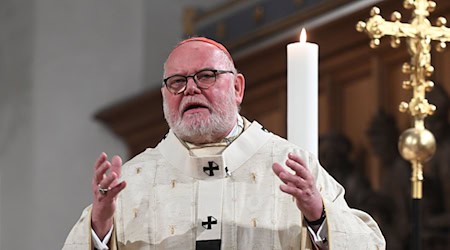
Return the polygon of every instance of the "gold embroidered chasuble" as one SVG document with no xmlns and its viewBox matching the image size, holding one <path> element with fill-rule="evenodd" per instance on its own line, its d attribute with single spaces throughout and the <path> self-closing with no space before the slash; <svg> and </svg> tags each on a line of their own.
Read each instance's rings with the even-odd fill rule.
<svg viewBox="0 0 450 250">
<path fill-rule="evenodd" d="M 289 151 L 299 154 L 305 161 L 316 180 L 317 185 L 322 195 L 327 217 L 329 244 L 330 249 L 384 249 L 384 239 L 377 225 L 370 216 L 363 212 L 349 208 L 344 199 L 344 190 L 319 164 L 316 158 L 309 153 L 264 129 L 256 121 L 250 124 L 246 121 L 246 130 L 218 155 L 207 155 L 208 151 L 195 155 L 185 147 L 171 131 L 154 149 L 148 149 L 125 164 L 122 170 L 122 179 L 127 181 L 127 187 L 119 194 L 111 249 L 129 250 L 152 249 L 195 249 L 196 240 L 221 239 L 221 249 L 313 249 L 301 214 L 297 207 L 293 198 L 279 190 L 280 181 L 271 169 L 274 162 L 285 163 Z M 87 207 L 67 238 L 63 249 L 92 249 L 90 230 L 90 207 Z"/>
</svg>

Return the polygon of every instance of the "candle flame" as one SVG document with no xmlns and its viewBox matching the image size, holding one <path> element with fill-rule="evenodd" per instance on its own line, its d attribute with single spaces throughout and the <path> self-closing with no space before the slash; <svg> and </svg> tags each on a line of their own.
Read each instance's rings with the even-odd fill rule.
<svg viewBox="0 0 450 250">
<path fill-rule="evenodd" d="M 305 43 L 307 39 L 307 36 L 305 28 L 303 28 L 300 35 L 300 41 L 301 43 Z"/>
</svg>

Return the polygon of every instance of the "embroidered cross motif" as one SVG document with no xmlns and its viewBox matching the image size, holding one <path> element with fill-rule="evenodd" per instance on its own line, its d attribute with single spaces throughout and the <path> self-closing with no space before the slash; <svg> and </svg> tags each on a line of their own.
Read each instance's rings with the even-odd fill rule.
<svg viewBox="0 0 450 250">
<path fill-rule="evenodd" d="M 203 167 L 203 171 L 208 175 L 210 176 L 214 176 L 214 172 L 212 171 L 217 170 L 219 170 L 219 165 L 213 161 L 208 161 L 208 165 L 210 166 L 206 167 Z"/>
<path fill-rule="evenodd" d="M 212 216 L 208 216 L 208 220 L 206 222 L 202 222 L 202 226 L 206 229 L 209 230 L 211 229 L 213 224 L 217 224 L 217 220 Z"/>
</svg>

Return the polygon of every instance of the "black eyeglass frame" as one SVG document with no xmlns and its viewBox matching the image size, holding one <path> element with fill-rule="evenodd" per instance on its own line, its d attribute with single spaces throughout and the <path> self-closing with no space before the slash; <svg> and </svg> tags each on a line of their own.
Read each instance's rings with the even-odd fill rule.
<svg viewBox="0 0 450 250">
<path fill-rule="evenodd" d="M 196 84 L 198 88 L 203 89 L 207 89 L 214 85 L 216 83 L 217 77 L 217 76 L 221 74 L 230 73 L 235 74 L 235 72 L 231 70 L 226 70 L 208 69 L 204 69 L 199 71 L 192 75 L 186 75 L 188 76 L 178 74 L 170 76 L 164 79 L 163 78 L 163 82 L 168 91 L 175 95 L 181 94 L 182 93 L 186 90 L 189 77 L 190 78 L 192 78 Z M 168 83 L 169 82 L 167 81 L 174 77 L 181 77 L 185 79 L 185 83 L 184 86 L 177 91 L 169 87 Z M 206 86 L 201 83 L 201 81 L 199 85 L 199 81 L 197 78 L 198 75 L 205 72 L 209 72 L 213 73 L 214 77 L 214 81 L 210 84 Z"/>
</svg>

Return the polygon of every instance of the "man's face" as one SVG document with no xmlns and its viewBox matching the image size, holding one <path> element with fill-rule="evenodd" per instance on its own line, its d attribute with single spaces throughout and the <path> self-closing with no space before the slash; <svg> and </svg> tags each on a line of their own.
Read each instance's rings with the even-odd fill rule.
<svg viewBox="0 0 450 250">
<path fill-rule="evenodd" d="M 202 89 L 198 88 L 193 79 L 189 77 L 187 83 L 186 90 L 182 93 L 175 95 L 168 91 L 166 87 L 162 88 L 164 115 L 169 125 L 176 135 L 181 139 L 196 144 L 220 141 L 230 132 L 236 123 L 237 119 L 238 107 L 242 101 L 244 85 L 244 77 L 240 74 L 225 73 L 217 75 L 215 84 L 207 89 Z M 165 78 L 174 75 L 192 75 L 204 69 L 231 70 L 235 71 L 233 64 L 224 53 L 213 45 L 203 42 L 191 41 L 177 47 L 169 56 L 165 65 Z"/>
</svg>

